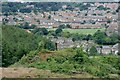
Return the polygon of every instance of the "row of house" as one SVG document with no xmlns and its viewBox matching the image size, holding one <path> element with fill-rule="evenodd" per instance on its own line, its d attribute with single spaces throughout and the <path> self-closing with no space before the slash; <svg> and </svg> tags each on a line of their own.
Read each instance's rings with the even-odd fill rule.
<svg viewBox="0 0 120 80">
<path fill-rule="evenodd" d="M 23 15 L 24 17 L 24 22 L 25 21 L 29 22 L 31 24 L 36 24 L 38 28 L 44 27 L 47 28 L 57 28 L 59 25 L 64 24 L 69 24 L 73 27 L 71 28 L 102 28 L 104 23 L 104 25 L 107 24 L 109 26 L 106 33 L 109 34 L 115 32 L 113 31 L 117 31 L 118 26 L 117 22 L 113 22 L 109 24 L 107 22 L 107 18 L 106 18 L 103 16 L 88 16 L 80 17 L 79 15 L 79 18 L 71 17 L 67 19 L 67 15 L 64 20 L 64 18 L 62 19 L 61 17 L 59 20 L 59 17 L 54 17 L 53 20 L 50 20 L 41 18 L 42 16 L 40 12 L 38 16 L 38 17 L 35 15 L 31 13 L 29 14 L 27 14 Z M 7 17 L 11 20 L 10 21 L 9 23 L 12 24 L 16 24 L 16 22 L 12 19 L 10 18 L 13 18 L 13 16 L 12 16 Z M 88 24 L 90 23 L 81 24 L 83 21 L 88 22 L 86 21 L 90 22 L 88 21 L 94 21 L 92 22 L 98 21 L 94 24 Z M 21 15 L 22 17 L 22 13 L 19 13 L 19 17 L 18 15 L 17 16 L 18 20 L 22 21 L 23 19 L 23 18 L 20 17 Z M 39 25 L 38 22 L 32 19 L 33 16 L 36 20 L 40 19 L 39 21 Z M 65 20 L 66 18 L 66 22 Z M 68 23 L 67 21 L 68 19 Z"/>
<path fill-rule="evenodd" d="M 98 52 L 104 54 L 102 55 L 112 54 L 117 55 L 119 51 L 119 44 L 118 43 L 112 46 L 105 45 L 101 47 L 99 46 L 97 46 L 97 50 Z"/>
<path fill-rule="evenodd" d="M 110 8 L 110 10 L 99 10 L 95 9 L 99 6 L 96 4 L 102 5 L 106 7 L 110 7 L 109 5 L 113 5 L 111 6 L 113 7 L 117 7 L 117 3 L 114 3 L 110 4 L 109 2 L 107 6 L 107 2 L 106 4 L 98 3 L 92 4 L 91 2 L 91 8 L 90 6 L 88 10 L 86 10 L 80 11 L 79 8 L 76 7 L 73 11 L 69 10 L 61 10 L 61 9 L 57 11 L 43 12 L 38 12 L 36 15 L 33 11 L 30 13 L 23 13 L 17 12 L 16 14 L 18 15 L 13 15 L 5 17 L 6 16 L 2 16 L 3 18 L 7 18 L 9 20 L 8 23 L 9 24 L 13 25 L 18 24 L 25 24 L 23 23 L 27 22 L 31 24 L 34 24 L 39 28 L 43 27 L 50 28 L 58 27 L 58 25 L 63 24 L 69 24 L 73 27 L 71 28 L 99 28 L 103 27 L 102 24 L 107 24 L 107 21 L 110 20 L 113 22 L 117 21 L 118 16 L 117 13 L 118 12 L 115 12 L 115 9 Z M 33 8 L 33 5 L 29 5 L 25 7 L 30 7 L 32 6 Z M 64 8 L 67 8 L 67 5 L 63 5 Z M 15 19 L 16 17 L 17 21 L 13 20 L 14 17 Z M 114 12 L 116 13 L 114 14 L 112 14 L 113 11 Z M 50 19 L 47 18 L 50 16 Z M 92 23 L 92 27 L 91 25 Z"/>
<path fill-rule="evenodd" d="M 113 34 L 114 33 L 118 34 L 118 30 L 119 26 L 118 27 L 118 22 L 113 22 L 115 23 L 112 22 L 106 30 L 106 34 L 109 36 Z"/>
<path fill-rule="evenodd" d="M 97 45 L 92 41 L 77 41 L 73 42 L 71 38 L 67 38 L 60 37 L 56 38 L 53 38 L 50 40 L 56 43 L 57 43 L 57 49 L 62 49 L 67 48 L 78 47 L 76 48 L 83 47 L 83 49 L 86 53 L 87 49 L 89 51 L 92 46 L 96 46 L 96 48 L 99 54 L 107 55 L 113 53 L 111 54 L 117 55 L 118 54 L 119 44 L 118 43 L 114 45 L 110 46 L 112 45 L 108 46 L 110 45 L 103 45 L 101 46 Z"/>
</svg>

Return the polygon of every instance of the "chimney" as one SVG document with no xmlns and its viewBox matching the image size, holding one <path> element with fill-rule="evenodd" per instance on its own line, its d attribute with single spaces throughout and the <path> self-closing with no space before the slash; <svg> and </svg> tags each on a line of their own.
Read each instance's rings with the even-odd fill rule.
<svg viewBox="0 0 120 80">
<path fill-rule="evenodd" d="M 56 49 L 57 51 L 57 41 L 55 44 Z"/>
</svg>

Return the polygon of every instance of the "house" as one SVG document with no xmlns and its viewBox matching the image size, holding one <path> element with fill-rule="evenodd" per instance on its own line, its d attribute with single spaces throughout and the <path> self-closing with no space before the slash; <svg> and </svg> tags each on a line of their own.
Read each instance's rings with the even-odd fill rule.
<svg viewBox="0 0 120 80">
<path fill-rule="evenodd" d="M 34 5 L 27 5 L 26 8 L 34 8 Z"/>
<path fill-rule="evenodd" d="M 93 41 L 91 40 L 88 41 L 84 40 L 82 41 L 80 41 L 80 46 L 84 49 L 82 50 L 86 52 L 89 51 L 91 47 L 95 45 Z"/>
<path fill-rule="evenodd" d="M 77 29 L 79 28 L 86 29 L 84 28 L 89 29 L 91 28 L 92 29 L 98 28 L 101 28 L 101 25 L 97 24 L 81 24 L 77 23 L 73 23 L 71 24 L 72 28 Z"/>
<path fill-rule="evenodd" d="M 67 5 L 63 5 L 62 8 L 65 9 L 67 8 Z"/>
<path fill-rule="evenodd" d="M 97 51 L 99 54 L 102 53 L 102 48 L 100 46 L 96 46 Z"/>
<path fill-rule="evenodd" d="M 71 38 L 67 38 L 59 37 L 57 38 L 53 38 L 50 40 L 56 43 L 57 43 L 57 49 L 72 48 L 73 47 L 80 47 L 80 43 L 78 42 L 73 42 Z"/>
<path fill-rule="evenodd" d="M 109 36 L 114 33 L 117 33 L 118 35 L 118 23 L 116 22 L 117 23 L 113 22 L 109 25 L 109 26 L 106 31 L 106 34 Z"/>
<path fill-rule="evenodd" d="M 16 23 L 14 19 L 13 20 L 14 17 L 13 16 L 9 16 L 8 21 L 9 19 L 8 24 L 9 25 L 16 25 Z"/>
<path fill-rule="evenodd" d="M 106 55 L 111 53 L 111 51 L 112 51 L 110 46 L 102 46 L 102 54 Z"/>
<path fill-rule="evenodd" d="M 96 46 L 98 53 L 102 54 L 103 55 L 107 55 L 111 53 L 112 53 L 112 48 L 111 47 L 107 45 L 102 45 L 104 46 Z"/>
<path fill-rule="evenodd" d="M 48 20 L 42 19 L 41 18 L 40 23 L 38 27 L 39 28 L 43 27 L 46 28 L 53 28 L 53 25 L 57 22 L 53 20 Z"/>
<path fill-rule="evenodd" d="M 112 46 L 112 52 L 115 56 L 116 55 L 118 54 L 119 44 L 119 43 L 118 43 Z"/>
<path fill-rule="evenodd" d="M 113 10 L 116 10 L 117 9 L 119 5 L 116 3 L 105 3 L 104 6 Z"/>
</svg>

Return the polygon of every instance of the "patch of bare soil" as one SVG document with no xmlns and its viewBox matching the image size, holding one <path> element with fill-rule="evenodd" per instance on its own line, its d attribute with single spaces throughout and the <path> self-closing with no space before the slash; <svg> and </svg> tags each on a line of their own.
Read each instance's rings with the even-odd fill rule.
<svg viewBox="0 0 120 80">
<path fill-rule="evenodd" d="M 5 78 L 50 78 L 48 77 L 52 78 L 63 77 L 69 77 L 63 74 L 51 73 L 51 71 L 49 70 L 44 70 L 33 68 L 24 68 L 20 67 L 22 68 L 0 68 L 1 74 L 0 72 L 0 77 Z"/>
<path fill-rule="evenodd" d="M 32 68 L 0 68 L 0 70 L 2 73 L 1 72 L 0 76 L 10 78 L 17 78 L 26 76 L 27 77 L 34 77 L 34 75 L 32 75 L 33 72 L 37 70 L 38 69 Z"/>
<path fill-rule="evenodd" d="M 93 77 L 91 75 L 87 74 L 83 74 L 69 75 L 64 74 L 54 73 L 49 70 L 44 70 L 33 68 L 22 68 L 24 67 L 16 68 L 18 67 L 14 68 L 9 68 L 11 67 L 7 68 L 0 68 L 0 77 L 5 78 L 72 78 L 70 77 L 75 78 L 86 78 L 87 77 L 88 78 Z"/>
<path fill-rule="evenodd" d="M 42 60 L 45 60 L 49 57 L 54 55 L 54 53 L 40 53 L 39 55 Z"/>
</svg>

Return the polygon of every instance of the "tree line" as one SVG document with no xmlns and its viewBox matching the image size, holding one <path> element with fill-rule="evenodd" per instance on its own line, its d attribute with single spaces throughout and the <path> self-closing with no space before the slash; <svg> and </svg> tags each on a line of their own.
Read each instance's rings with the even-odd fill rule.
<svg viewBox="0 0 120 80">
<path fill-rule="evenodd" d="M 48 34 L 50 36 L 51 35 L 55 37 L 61 37 L 72 38 L 73 42 L 75 41 L 82 40 L 88 40 L 86 41 L 92 40 L 96 43 L 100 45 L 113 45 L 120 42 L 120 38 L 118 34 L 114 33 L 112 35 L 108 36 L 107 35 L 104 31 L 99 31 L 101 30 L 96 31 L 93 35 L 89 34 L 88 35 L 76 33 L 65 32 L 63 31 L 64 27 L 64 25 L 60 25 L 55 31 L 53 30 L 54 31 L 49 31 L 45 28 L 34 29 L 33 32 L 34 34 L 45 35 L 47 36 Z M 68 26 L 69 28 L 69 25 Z"/>
</svg>

